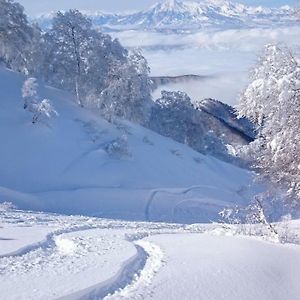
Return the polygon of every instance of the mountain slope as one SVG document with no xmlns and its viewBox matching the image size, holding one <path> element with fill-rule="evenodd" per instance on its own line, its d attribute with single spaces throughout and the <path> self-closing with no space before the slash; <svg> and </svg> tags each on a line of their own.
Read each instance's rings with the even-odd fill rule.
<svg viewBox="0 0 300 300">
<path fill-rule="evenodd" d="M 149 29 L 178 31 L 195 30 L 211 27 L 232 28 L 243 27 L 270 26 L 288 22 L 288 16 L 291 10 L 288 8 L 271 9 L 259 7 L 249 7 L 242 4 L 224 0 L 209 0 L 198 2 L 182 2 L 178 0 L 168 0 L 164 2 L 156 4 L 148 10 L 120 18 L 111 22 L 111 25 L 115 25 L 132 26 L 141 29 Z"/>
<path fill-rule="evenodd" d="M 218 120 L 234 134 L 239 135 L 245 141 L 250 142 L 254 140 L 256 136 L 254 124 L 247 119 L 243 118 L 238 119 L 237 114 L 232 106 L 226 104 L 214 99 L 205 99 L 196 103 L 196 108 L 210 115 Z"/>
<path fill-rule="evenodd" d="M 247 27 L 270 27 L 284 25 L 295 24 L 295 20 L 293 16 L 293 9 L 287 6 L 278 8 L 251 7 L 246 5 L 225 0 L 207 0 L 199 2 L 182 2 L 178 0 L 167 0 L 164 2 L 155 4 L 147 10 L 129 14 L 107 14 L 100 12 L 85 12 L 93 21 L 95 25 L 107 30 L 123 30 L 127 29 L 154 30 L 168 32 L 172 31 L 181 32 L 192 31 L 207 28 L 222 28 L 222 29 Z M 40 16 L 37 20 L 43 28 L 49 27 L 49 22 L 53 16 L 52 14 Z"/>
<path fill-rule="evenodd" d="M 0 202 L 10 201 L 22 209 L 41 210 L 71 214 L 83 214 L 128 219 L 183 222 L 207 221 L 218 218 L 217 213 L 225 206 L 231 206 L 236 203 L 245 204 L 248 198 L 246 188 L 251 182 L 252 175 L 247 171 L 222 162 L 208 156 L 204 156 L 184 146 L 144 128 L 127 122 L 121 122 L 117 125 L 109 124 L 97 115 L 84 109 L 79 108 L 73 103 L 70 95 L 61 91 L 41 85 L 40 95 L 51 100 L 60 116 L 45 123 L 33 125 L 30 120 L 30 115 L 23 107 L 20 90 L 24 80 L 23 76 L 4 69 L 0 69 L 0 139 L 2 143 L 0 150 Z"/>
</svg>

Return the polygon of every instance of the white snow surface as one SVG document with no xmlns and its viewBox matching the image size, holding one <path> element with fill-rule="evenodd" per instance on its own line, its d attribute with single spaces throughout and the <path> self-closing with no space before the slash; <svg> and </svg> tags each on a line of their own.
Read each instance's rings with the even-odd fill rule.
<svg viewBox="0 0 300 300">
<path fill-rule="evenodd" d="M 70 94 L 40 84 L 39 94 L 43 98 L 50 99 L 59 116 L 44 123 L 32 124 L 30 113 L 22 108 L 21 88 L 25 78 L 21 75 L 0 67 L 0 202 L 11 202 L 20 209 L 52 212 L 68 214 L 80 214 L 110 218 L 186 223 L 207 222 L 218 219 L 218 212 L 225 207 L 238 204 L 243 205 L 248 202 L 252 177 L 250 172 L 193 151 L 188 147 L 161 136 L 140 126 L 124 121 L 114 125 L 107 122 L 94 112 L 78 107 Z M 107 146 L 125 134 L 129 148 L 122 154 L 110 155 L 106 150 Z M 72 248 L 70 243 L 62 243 L 62 248 Z"/>
<path fill-rule="evenodd" d="M 20 250 L 15 243 L 6 253 L 3 249 L 0 258 L 0 298 L 5 300 L 84 299 L 169 299 L 238 300 L 242 299 L 253 300 L 257 299 L 272 300 L 298 300 L 300 296 L 300 288 L 298 282 L 300 274 L 300 246 L 291 244 L 283 245 L 269 242 L 253 237 L 234 236 L 234 231 L 227 230 L 221 225 L 179 225 L 162 223 L 113 221 L 97 218 L 74 216 L 63 216 L 52 214 L 16 211 L 0 211 L 0 249 L 16 240 L 22 245 L 28 245 Z M 29 228 L 33 234 L 44 230 L 44 240 L 39 234 L 29 242 L 24 233 Z M 299 235 L 300 229 L 300 221 L 294 221 L 293 228 Z M 15 253 L 10 253 L 14 247 Z"/>
<path fill-rule="evenodd" d="M 161 246 L 167 256 L 165 266 L 153 281 L 151 289 L 144 299 L 188 299 L 211 300 L 239 300 L 244 299 L 251 300 L 262 299 L 267 300 L 300 299 L 299 279 L 300 255 L 299 247 L 287 247 L 245 238 L 220 236 L 212 236 L 208 234 L 178 234 L 173 235 L 156 236 L 146 239 Z"/>
</svg>

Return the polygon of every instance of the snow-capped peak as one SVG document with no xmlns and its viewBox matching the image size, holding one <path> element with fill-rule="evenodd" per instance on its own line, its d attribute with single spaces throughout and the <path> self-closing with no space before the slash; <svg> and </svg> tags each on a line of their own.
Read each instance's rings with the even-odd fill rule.
<svg viewBox="0 0 300 300">
<path fill-rule="evenodd" d="M 147 10 L 129 14 L 121 14 L 87 13 L 87 15 L 93 19 L 95 25 L 112 28 L 116 25 L 118 29 L 124 28 L 166 31 L 190 31 L 202 29 L 208 27 L 216 27 L 227 28 L 267 26 L 280 25 L 295 24 L 292 14 L 293 9 L 287 6 L 279 8 L 254 7 L 226 0 L 203 0 L 200 2 L 173 0 L 167 0 L 155 4 Z M 39 18 L 38 22 L 43 25 L 47 19 Z"/>
<path fill-rule="evenodd" d="M 171 13 L 182 13 L 187 11 L 188 9 L 186 3 L 176 0 L 166 0 L 166 1 L 154 4 L 151 8 L 143 12 L 148 13 L 152 11 L 156 13 L 156 14 Z"/>
<path fill-rule="evenodd" d="M 161 8 L 164 10 L 173 10 L 179 7 L 177 6 L 180 6 L 180 2 L 179 2 L 176 0 L 167 0 L 161 4 Z"/>
<path fill-rule="evenodd" d="M 286 19 L 288 12 L 287 8 L 283 9 L 273 9 L 261 7 L 252 7 L 226 0 L 204 0 L 200 2 L 173 0 L 168 0 L 156 4 L 146 11 L 136 13 L 124 18 L 117 24 L 129 26 L 133 25 L 140 28 L 147 29 L 172 30 L 196 30 L 201 28 L 214 26 L 223 27 L 245 27 L 261 25 L 266 26 L 269 24 L 279 23 Z"/>
</svg>

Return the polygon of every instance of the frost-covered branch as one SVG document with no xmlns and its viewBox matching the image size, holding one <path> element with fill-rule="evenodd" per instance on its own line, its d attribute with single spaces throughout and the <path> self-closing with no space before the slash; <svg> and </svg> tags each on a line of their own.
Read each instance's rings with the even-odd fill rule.
<svg viewBox="0 0 300 300">
<path fill-rule="evenodd" d="M 249 159 L 253 161 L 253 166 L 259 173 L 261 178 L 269 180 L 278 186 L 287 190 L 287 194 L 291 204 L 300 203 L 300 121 L 300 94 L 299 89 L 300 67 L 290 50 L 285 47 L 281 47 L 274 45 L 268 45 L 265 49 L 265 54 L 260 60 L 259 65 L 253 70 L 252 81 L 243 94 L 238 109 L 240 116 L 245 116 L 251 119 L 256 125 L 258 129 L 259 135 L 257 139 L 247 147 L 244 147 L 243 153 L 248 154 Z"/>
<path fill-rule="evenodd" d="M 22 89 L 22 95 L 24 102 L 24 108 L 33 114 L 32 119 L 32 123 L 34 124 L 45 119 L 50 119 L 51 117 L 58 116 L 58 114 L 54 108 L 50 100 L 47 99 L 39 100 L 38 89 L 38 84 L 36 78 L 28 78 L 24 83 Z"/>
</svg>

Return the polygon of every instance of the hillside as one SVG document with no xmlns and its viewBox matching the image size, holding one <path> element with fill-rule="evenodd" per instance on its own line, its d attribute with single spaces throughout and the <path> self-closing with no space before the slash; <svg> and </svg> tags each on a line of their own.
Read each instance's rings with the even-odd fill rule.
<svg viewBox="0 0 300 300">
<path fill-rule="evenodd" d="M 204 112 L 220 121 L 223 125 L 225 127 L 231 131 L 231 134 L 235 134 L 242 137 L 244 141 L 250 142 L 254 140 L 256 136 L 254 124 L 249 121 L 248 119 L 244 118 L 238 118 L 236 112 L 232 106 L 223 103 L 217 100 L 213 99 L 205 99 L 196 103 L 196 108 Z"/>
<path fill-rule="evenodd" d="M 181 144 L 174 142 L 140 126 L 124 121 L 114 125 L 108 123 L 95 114 L 77 106 L 69 94 L 53 88 L 40 86 L 40 95 L 51 100 L 59 115 L 46 124 L 40 123 L 32 125 L 28 111 L 24 111 L 21 96 L 21 88 L 25 77 L 21 75 L 2 68 L 0 72 L 0 137 L 2 144 L 0 151 L 0 201 L 11 201 L 20 209 L 40 210 L 70 214 L 80 214 L 136 220 L 168 221 L 192 223 L 198 221 L 207 222 L 218 218 L 217 214 L 223 207 L 247 203 L 247 188 L 251 182 L 251 173 L 220 161 L 214 158 L 202 155 Z"/>
<path fill-rule="evenodd" d="M 73 2 L 79 9 L 69 9 L 63 1 L 20 4 L 14 0 L 0 0 L 0 300 L 145 300 L 300 300 L 300 292 L 300 68 L 297 48 L 300 27 L 294 22 L 299 10 L 288 5 L 276 8 L 252 7 L 227 0 L 163 0 L 144 11 L 124 11 L 139 5 L 134 1 Z M 42 16 L 38 19 L 40 26 L 25 14 L 41 11 L 39 7 L 46 10 L 67 9 Z M 114 14 L 97 12 L 106 6 L 121 11 Z M 95 11 L 83 13 L 87 8 Z"/>
</svg>

